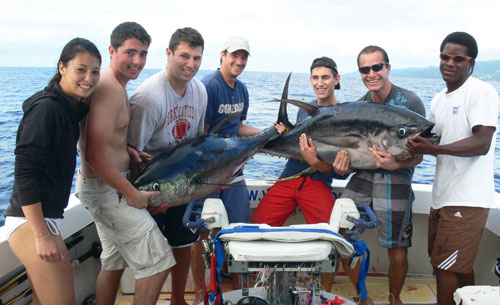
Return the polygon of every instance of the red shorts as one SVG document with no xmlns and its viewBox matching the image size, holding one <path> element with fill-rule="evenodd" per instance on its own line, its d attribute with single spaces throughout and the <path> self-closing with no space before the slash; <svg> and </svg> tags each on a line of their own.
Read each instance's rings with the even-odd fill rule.
<svg viewBox="0 0 500 305">
<path fill-rule="evenodd" d="M 324 182 L 314 180 L 307 176 L 294 179 L 276 182 L 267 192 L 259 204 L 251 220 L 252 223 L 264 223 L 273 226 L 282 226 L 298 206 L 302 209 L 306 222 L 309 224 L 324 222 L 328 224 L 335 199 L 330 188 Z"/>
</svg>

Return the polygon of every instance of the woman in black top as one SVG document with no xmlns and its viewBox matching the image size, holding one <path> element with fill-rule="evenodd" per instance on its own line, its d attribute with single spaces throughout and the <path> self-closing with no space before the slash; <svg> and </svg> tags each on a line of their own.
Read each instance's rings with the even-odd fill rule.
<svg viewBox="0 0 500 305">
<path fill-rule="evenodd" d="M 10 204 L 5 214 L 6 218 L 5 225 L 9 231 L 8 239 L 11 249 L 25 266 L 34 291 L 34 304 L 59 304 L 63 305 L 76 304 L 73 285 L 73 277 L 67 249 L 59 232 L 59 225 L 63 216 L 64 209 L 68 203 L 76 163 L 77 145 L 79 134 L 79 121 L 88 113 L 88 107 L 82 100 L 91 94 L 99 81 L 101 60 L 100 52 L 93 43 L 83 38 L 75 38 L 66 44 L 58 61 L 57 72 L 45 89 L 35 94 L 23 103 L 24 114 L 17 132 L 15 155 L 15 179 Z"/>
</svg>

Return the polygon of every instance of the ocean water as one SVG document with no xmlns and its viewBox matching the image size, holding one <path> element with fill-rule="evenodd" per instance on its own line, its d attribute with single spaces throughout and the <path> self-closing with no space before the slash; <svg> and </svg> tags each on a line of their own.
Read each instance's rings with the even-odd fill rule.
<svg viewBox="0 0 500 305">
<path fill-rule="evenodd" d="M 14 155 L 15 141 L 18 124 L 22 117 L 22 104 L 24 100 L 43 88 L 55 72 L 55 68 L 22 68 L 0 67 L 0 215 L 2 215 L 9 203 L 14 176 Z M 277 118 L 279 103 L 266 102 L 280 97 L 288 73 L 270 72 L 252 72 L 246 71 L 239 77 L 248 87 L 250 98 L 250 106 L 246 124 L 260 128 L 269 127 Z M 245 174 L 246 178 L 263 179 L 274 179 L 279 176 L 285 164 L 285 159 L 262 154 L 258 154 L 245 166 Z M 428 114 L 430 102 L 433 96 L 444 88 L 444 82 L 440 79 L 391 77 L 391 82 L 399 86 L 413 91 L 422 99 Z M 357 74 L 350 74 L 341 78 L 341 90 L 336 90 L 336 96 L 340 102 L 352 101 L 357 99 L 367 91 Z M 294 73 L 291 78 L 289 90 L 289 98 L 304 101 L 314 100 L 315 96 L 309 81 L 309 73 Z M 418 183 L 432 184 L 434 176 L 435 158 L 426 154 L 422 163 L 417 166 L 413 180 Z M 495 160 L 495 190 L 500 193 L 500 144 L 500 135 L 497 135 L 497 140 Z M 154 68 L 143 71 L 138 79 L 129 82 L 127 89 L 130 95 L 142 81 L 159 70 Z M 297 108 L 289 104 L 288 111 L 290 121 L 295 122 Z M 213 71 L 200 71 L 196 77 L 200 78 Z M 493 86 L 500 92 L 500 83 L 492 82 Z M 3 225 L 3 216 L 0 216 L 0 226 Z"/>
</svg>

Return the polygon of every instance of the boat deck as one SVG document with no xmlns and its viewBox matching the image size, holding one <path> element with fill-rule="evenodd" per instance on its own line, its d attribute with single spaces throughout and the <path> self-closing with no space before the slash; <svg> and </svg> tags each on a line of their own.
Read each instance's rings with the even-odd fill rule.
<svg viewBox="0 0 500 305">
<path fill-rule="evenodd" d="M 401 298 L 404 304 L 408 305 L 417 304 L 436 304 L 436 285 L 434 277 L 425 277 L 413 275 L 408 275 L 401 293 Z M 367 276 L 367 288 L 369 296 L 373 299 L 374 304 L 389 304 L 388 297 L 389 286 L 387 276 L 383 275 Z M 346 276 L 338 274 L 335 278 L 335 282 L 331 292 L 351 301 L 355 301 L 356 293 L 355 289 Z M 131 305 L 133 300 L 133 295 L 119 292 L 114 305 Z M 170 293 L 162 293 L 157 304 L 170 304 Z M 187 304 L 193 304 L 195 294 L 191 291 L 187 291 L 185 297 Z M 231 290 L 232 281 L 225 279 L 223 282 L 223 290 L 226 292 Z"/>
</svg>

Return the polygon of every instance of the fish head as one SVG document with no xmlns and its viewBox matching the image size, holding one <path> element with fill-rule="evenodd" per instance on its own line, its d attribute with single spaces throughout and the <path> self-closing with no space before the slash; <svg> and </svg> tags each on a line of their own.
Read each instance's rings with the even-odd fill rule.
<svg viewBox="0 0 500 305">
<path fill-rule="evenodd" d="M 168 181 L 156 180 L 146 184 L 134 184 L 135 187 L 140 191 L 160 191 L 158 192 L 164 191 L 168 191 L 173 189 L 173 184 Z"/>
<path fill-rule="evenodd" d="M 156 191 L 160 194 L 153 196 L 149 197 L 148 206 L 157 206 L 165 202 L 171 204 L 177 203 L 182 196 L 187 193 L 189 183 L 187 177 L 178 175 L 177 177 L 172 177 L 156 179 L 148 182 L 141 182 L 136 181 L 133 185 L 140 191 L 149 191 L 147 192 Z"/>
<path fill-rule="evenodd" d="M 185 170 L 184 172 L 179 168 L 180 160 L 176 157 L 177 153 L 175 152 L 169 155 L 159 155 L 143 168 L 131 181 L 133 186 L 140 191 L 155 191 L 160 192 L 160 195 L 150 196 L 149 205 L 156 206 L 165 202 L 172 203 L 178 201 L 178 198 L 183 196 L 182 191 L 187 189 L 188 179 Z"/>
<path fill-rule="evenodd" d="M 406 145 L 409 140 L 417 136 L 422 136 L 428 138 L 436 136 L 430 132 L 435 124 L 431 122 L 424 117 L 412 111 L 406 110 L 405 111 L 404 115 L 399 118 L 395 118 L 394 125 L 381 134 L 381 141 L 380 139 L 381 150 L 391 153 L 399 161 L 403 160 L 407 155 Z"/>
</svg>

